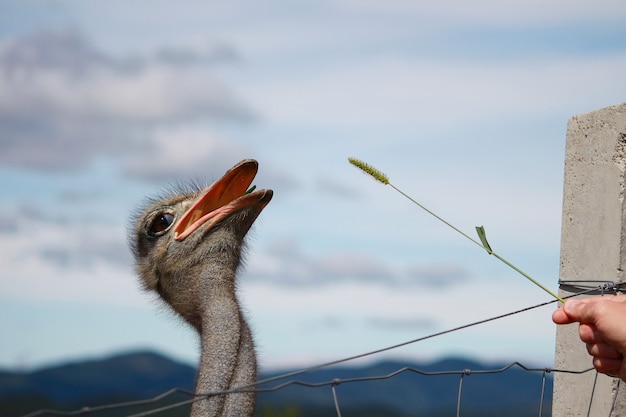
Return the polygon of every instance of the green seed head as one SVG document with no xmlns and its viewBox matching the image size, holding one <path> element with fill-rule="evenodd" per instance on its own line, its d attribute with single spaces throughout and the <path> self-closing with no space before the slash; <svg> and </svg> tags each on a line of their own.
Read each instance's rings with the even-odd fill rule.
<svg viewBox="0 0 626 417">
<path fill-rule="evenodd" d="M 355 158 L 348 158 L 349 162 L 353 165 L 359 168 L 366 173 L 370 175 L 375 179 L 380 182 L 386 185 L 390 184 L 387 176 L 373 167 L 366 163 L 362 161 Z"/>
</svg>

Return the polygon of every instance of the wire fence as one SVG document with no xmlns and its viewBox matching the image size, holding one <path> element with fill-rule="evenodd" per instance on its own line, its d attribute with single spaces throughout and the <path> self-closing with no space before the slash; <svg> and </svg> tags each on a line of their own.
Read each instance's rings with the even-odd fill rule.
<svg viewBox="0 0 626 417">
<path fill-rule="evenodd" d="M 456 416 L 460 416 L 461 410 L 464 377 L 471 375 L 501 374 L 517 366 L 526 372 L 541 373 L 541 384 L 538 414 L 541 417 L 544 411 L 545 388 L 548 374 L 558 372 L 581 374 L 593 371 L 593 367 L 578 371 L 544 368 L 530 368 L 518 362 L 514 362 L 506 366 L 498 369 L 480 370 L 474 370 L 468 369 L 430 372 L 410 367 L 405 367 L 384 375 L 350 378 L 335 378 L 331 380 L 316 382 L 310 382 L 298 380 L 290 380 L 274 386 L 266 388 L 258 387 L 265 382 L 261 381 L 253 386 L 242 387 L 225 391 L 199 394 L 186 390 L 175 388 L 149 399 L 124 402 L 92 407 L 84 407 L 73 411 L 41 410 L 24 416 L 24 417 L 47 416 L 83 416 L 120 408 L 128 408 L 158 403 L 160 401 L 176 394 L 183 394 L 190 398 L 170 404 L 135 414 L 129 414 L 128 417 L 144 417 L 154 415 L 190 404 L 194 402 L 216 396 L 248 392 L 263 393 L 274 392 L 295 385 L 312 388 L 331 387 L 332 401 L 337 416 L 341 417 L 340 400 L 336 389 L 339 385 L 360 382 L 388 380 L 404 373 L 413 373 L 425 376 L 459 375 L 456 410 Z M 619 391 L 615 391 L 616 398 Z"/>
<path fill-rule="evenodd" d="M 331 402 L 337 417 L 341 417 L 341 399 L 337 389 L 339 385 L 362 383 L 373 381 L 389 380 L 404 374 L 415 374 L 428 377 L 450 375 L 458 377 L 458 386 L 456 394 L 456 416 L 460 417 L 465 377 L 472 375 L 488 375 L 501 374 L 515 368 L 531 373 L 541 374 L 537 415 L 541 417 L 544 412 L 547 377 L 554 373 L 583 374 L 590 372 L 596 372 L 593 367 L 580 370 L 527 367 L 517 361 L 498 369 L 472 369 L 429 371 L 422 370 L 411 367 L 403 367 L 386 374 L 348 378 L 333 378 L 329 380 L 314 382 L 296 379 L 296 377 L 326 368 L 375 355 L 429 339 L 526 312 L 555 303 L 557 299 L 546 302 L 425 336 L 379 349 L 258 380 L 254 383 L 228 390 L 216 392 L 198 393 L 178 388 L 174 388 L 152 398 L 141 400 L 122 402 L 67 411 L 43 409 L 21 416 L 26 417 L 59 416 L 88 416 L 102 412 L 151 405 L 156 407 L 135 414 L 129 413 L 126 417 L 142 417 L 151 416 L 171 410 L 187 406 L 194 402 L 217 396 L 248 392 L 263 393 L 277 392 L 288 387 L 298 386 L 310 388 L 330 387 L 328 401 Z M 581 291 L 567 298 L 585 294 L 602 294 L 615 293 L 622 290 L 622 284 L 604 280 L 598 285 L 581 285 L 577 282 L 563 281 L 563 285 L 576 286 Z M 156 406 L 160 401 L 182 394 L 186 398 L 163 406 Z M 614 408 L 620 389 L 620 382 L 617 378 L 617 389 L 614 390 L 610 416 Z M 589 405 L 594 400 L 595 382 L 589 394 Z"/>
</svg>

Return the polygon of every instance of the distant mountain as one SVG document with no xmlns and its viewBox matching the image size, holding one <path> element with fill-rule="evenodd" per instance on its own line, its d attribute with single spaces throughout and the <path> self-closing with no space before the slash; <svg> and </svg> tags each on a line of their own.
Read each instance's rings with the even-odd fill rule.
<svg viewBox="0 0 626 417">
<path fill-rule="evenodd" d="M 156 353 L 148 352 L 135 352 L 98 360 L 92 360 L 51 367 L 28 373 L 0 372 L 0 416 L 5 417 L 20 415 L 43 408 L 69 410 L 90 406 L 149 398 L 156 396 L 174 387 L 193 390 L 194 381 L 196 370 L 191 366 L 173 361 Z M 106 414 L 108 416 L 130 414 L 127 409 L 123 414 Z M 101 416 L 106 415 L 98 413 L 92 415 Z"/>
<path fill-rule="evenodd" d="M 260 386 L 270 390 L 288 381 L 310 384 L 322 384 L 318 387 L 308 387 L 296 384 L 258 395 L 257 417 L 283 416 L 287 417 L 336 416 L 331 385 L 323 383 L 339 380 L 344 381 L 335 386 L 339 406 L 342 413 L 352 416 L 432 416 L 455 415 L 461 379 L 459 371 L 470 370 L 463 377 L 460 403 L 463 417 L 509 416 L 538 415 L 543 375 L 539 372 L 529 372 L 515 366 L 502 373 L 484 373 L 480 371 L 502 369 L 508 364 L 487 365 L 461 358 L 449 358 L 431 363 L 411 363 L 388 361 L 360 366 L 337 366 L 274 381 Z M 152 398 L 174 387 L 192 391 L 196 370 L 192 367 L 151 352 L 134 352 L 100 360 L 93 360 L 52 367 L 28 373 L 0 372 L 0 417 L 18 416 L 42 409 L 73 410 L 91 406 Z M 129 415 L 188 398 L 183 394 L 176 394 L 154 404 L 94 412 L 88 415 L 111 417 Z M 552 377 L 546 379 L 543 409 L 543 416 L 549 416 L 552 396 Z M 160 416 L 186 416 L 189 411 L 188 406 L 169 410 Z M 259 379 L 273 378 L 292 371 L 263 373 Z M 405 368 L 411 368 L 432 375 L 422 375 L 409 369 L 388 378 L 380 379 Z M 362 378 L 377 378 L 369 381 L 349 381 Z"/>
</svg>

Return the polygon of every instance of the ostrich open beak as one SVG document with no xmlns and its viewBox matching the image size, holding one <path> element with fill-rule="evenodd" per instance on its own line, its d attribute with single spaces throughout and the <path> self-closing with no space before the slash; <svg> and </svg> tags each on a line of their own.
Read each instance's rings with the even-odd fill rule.
<svg viewBox="0 0 626 417">
<path fill-rule="evenodd" d="M 204 224 L 208 224 L 208 229 L 233 213 L 248 206 L 259 205 L 261 210 L 268 204 L 272 196 L 272 190 L 262 190 L 254 192 L 247 192 L 258 170 L 258 164 L 256 160 L 249 159 L 242 161 L 226 172 L 224 176 L 205 189 L 193 204 L 182 216 L 174 228 L 174 240 L 181 241 L 187 237 Z"/>
</svg>

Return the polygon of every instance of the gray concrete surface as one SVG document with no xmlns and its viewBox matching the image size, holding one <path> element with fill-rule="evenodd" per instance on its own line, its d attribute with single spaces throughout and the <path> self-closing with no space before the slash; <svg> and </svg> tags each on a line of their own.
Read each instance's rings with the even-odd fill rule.
<svg viewBox="0 0 626 417">
<path fill-rule="evenodd" d="M 626 256 L 625 210 L 624 200 L 626 156 L 626 103 L 571 117 L 568 124 L 565 163 L 560 266 L 560 281 L 601 280 L 620 282 L 625 280 Z M 621 384 L 614 412 L 610 412 L 618 380 L 601 374 L 592 371 L 582 375 L 555 373 L 554 395 L 552 417 L 591 416 L 625 416 L 626 383 Z M 555 369 L 582 370 L 592 366 L 591 358 L 578 337 L 578 325 L 558 326 L 556 337 Z M 577 292 L 575 288 L 561 285 L 559 293 L 562 298 Z"/>
</svg>

